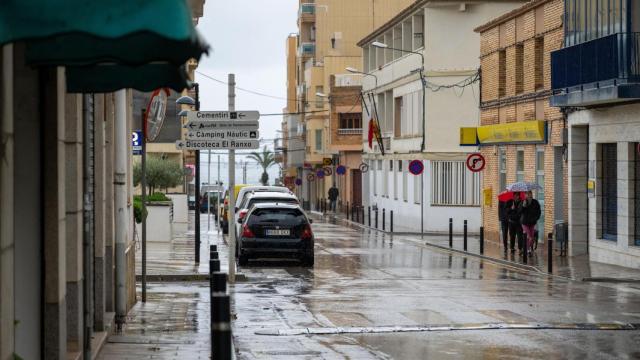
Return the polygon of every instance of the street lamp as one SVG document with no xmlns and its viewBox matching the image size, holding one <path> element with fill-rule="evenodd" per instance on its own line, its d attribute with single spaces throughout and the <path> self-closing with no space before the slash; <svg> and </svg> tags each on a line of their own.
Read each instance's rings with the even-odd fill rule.
<svg viewBox="0 0 640 360">
<path fill-rule="evenodd" d="M 351 73 L 361 74 L 365 76 L 370 76 L 374 78 L 375 80 L 375 88 L 379 87 L 378 86 L 378 78 L 377 76 L 370 73 L 366 73 L 358 70 L 352 67 L 346 67 L 345 70 Z"/>
<path fill-rule="evenodd" d="M 422 113 L 423 123 L 423 130 L 421 147 L 421 151 L 424 152 L 425 151 L 426 129 L 426 110 L 425 112 L 426 92 L 427 87 L 426 80 L 424 74 L 425 62 L 424 55 L 420 52 L 390 47 L 387 44 L 376 41 L 371 43 L 371 46 L 378 48 L 399 51 L 406 53 L 416 54 L 420 56 L 422 61 L 420 69 L 418 69 L 423 89 L 422 104 L 423 109 Z M 422 173 L 421 178 L 421 224 L 421 232 L 424 233 L 424 187 L 424 176 Z"/>
<path fill-rule="evenodd" d="M 200 210 L 200 151 L 195 149 L 195 201 L 196 205 L 195 214 L 195 262 L 200 263 L 200 218 L 199 214 Z M 189 96 L 182 96 L 176 100 L 176 104 L 181 105 L 195 106 L 195 111 L 200 111 L 199 90 L 199 83 L 193 83 L 193 87 L 195 91 L 195 100 Z M 188 111 L 182 110 L 178 115 L 182 117 L 187 115 Z"/>
</svg>

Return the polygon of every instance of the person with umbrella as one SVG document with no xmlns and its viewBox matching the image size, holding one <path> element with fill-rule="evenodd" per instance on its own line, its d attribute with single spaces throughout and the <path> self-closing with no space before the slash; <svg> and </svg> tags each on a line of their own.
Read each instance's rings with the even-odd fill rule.
<svg viewBox="0 0 640 360">
<path fill-rule="evenodd" d="M 521 207 L 521 219 L 522 227 L 523 231 L 526 236 L 526 243 L 527 249 L 524 251 L 529 251 L 530 255 L 533 251 L 533 247 L 535 232 L 535 227 L 537 223 L 541 216 L 541 208 L 539 202 L 535 199 L 533 197 L 532 191 L 526 191 L 526 199 L 522 202 Z"/>
<path fill-rule="evenodd" d="M 520 217 L 519 208 L 520 203 L 524 198 L 520 192 L 515 192 L 507 190 L 498 195 L 499 205 L 499 219 L 501 223 L 502 237 L 505 254 L 510 247 L 511 252 L 515 252 L 515 239 L 518 238 L 519 249 L 522 249 L 522 228 L 520 222 Z"/>
</svg>

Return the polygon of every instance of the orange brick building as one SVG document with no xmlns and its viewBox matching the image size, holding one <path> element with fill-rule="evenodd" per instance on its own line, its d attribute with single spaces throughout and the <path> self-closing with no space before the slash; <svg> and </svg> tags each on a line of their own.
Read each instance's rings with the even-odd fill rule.
<svg viewBox="0 0 640 360">
<path fill-rule="evenodd" d="M 477 141 L 486 160 L 483 181 L 484 199 L 482 211 L 483 222 L 487 239 L 493 241 L 500 239 L 500 228 L 497 195 L 504 190 L 506 185 L 518 181 L 536 182 L 543 188 L 533 195 L 540 201 L 543 210 L 543 216 L 538 224 L 540 235 L 552 232 L 554 223 L 567 220 L 567 201 L 566 120 L 560 110 L 549 105 L 551 84 L 550 53 L 562 47 L 564 38 L 563 21 L 564 2 L 560 0 L 534 0 L 475 29 L 481 36 L 481 114 L 480 125 L 477 129 Z"/>
</svg>

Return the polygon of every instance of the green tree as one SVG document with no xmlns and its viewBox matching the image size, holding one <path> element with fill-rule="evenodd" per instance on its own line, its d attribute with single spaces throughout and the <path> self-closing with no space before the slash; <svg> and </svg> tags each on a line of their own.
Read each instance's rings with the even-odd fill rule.
<svg viewBox="0 0 640 360">
<path fill-rule="evenodd" d="M 267 146 L 264 146 L 262 152 L 254 152 L 250 153 L 247 157 L 252 160 L 254 160 L 257 164 L 261 166 L 263 170 L 260 181 L 262 185 L 268 185 L 269 176 L 267 172 L 268 168 L 275 164 L 275 156 L 272 151 L 268 150 Z"/>
<path fill-rule="evenodd" d="M 168 188 L 177 186 L 183 182 L 184 172 L 180 165 L 177 161 L 169 160 L 156 155 L 148 155 L 146 161 L 146 180 L 148 188 L 148 194 L 154 194 L 157 189 L 164 189 L 166 193 Z M 141 162 L 134 164 L 133 175 L 134 186 L 138 186 L 141 181 L 142 169 Z"/>
</svg>

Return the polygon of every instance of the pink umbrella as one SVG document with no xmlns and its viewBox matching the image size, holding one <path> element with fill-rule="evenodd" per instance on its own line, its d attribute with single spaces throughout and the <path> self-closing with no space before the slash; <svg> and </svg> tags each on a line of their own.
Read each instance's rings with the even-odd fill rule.
<svg viewBox="0 0 640 360">
<path fill-rule="evenodd" d="M 514 192 L 510 191 L 504 191 L 498 195 L 498 200 L 501 202 L 506 202 L 510 200 L 514 200 L 515 196 L 514 197 Z M 519 193 L 520 197 L 520 200 L 524 200 L 525 198 L 525 194 L 522 192 Z"/>
</svg>

